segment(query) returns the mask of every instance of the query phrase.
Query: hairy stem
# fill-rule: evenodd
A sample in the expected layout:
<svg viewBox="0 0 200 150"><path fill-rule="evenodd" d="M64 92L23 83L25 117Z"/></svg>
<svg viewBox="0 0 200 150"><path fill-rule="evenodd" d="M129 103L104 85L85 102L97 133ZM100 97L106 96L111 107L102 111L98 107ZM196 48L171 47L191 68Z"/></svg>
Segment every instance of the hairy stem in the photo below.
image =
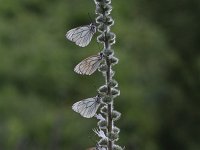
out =
<svg viewBox="0 0 200 150"><path fill-rule="evenodd" d="M111 49L111 45L115 43L115 34L111 32L110 33L110 28L113 24L114 26L114 21L110 15L112 8L111 4L111 0L94 0L96 5L96 14L98 14L96 21L98 25L98 30L101 34L97 37L98 42L104 44L103 54L104 54L105 63L103 66L105 66L105 70L104 67L100 70L103 74L105 77L105 85L99 88L99 92L103 95L103 103L104 105L101 112L104 116L106 120L106 123L100 121L98 125L102 129L106 131L106 137L107 135L106 141L103 137L99 142L99 145L103 145L103 147L106 147L106 150L122 150L122 148L114 143L119 140L118 139L118 135L120 131L121 130L114 125L114 121L118 120L120 118L121 114L115 110L114 109L113 104L114 106L114 98L120 94L120 92L117 88L118 84L115 80L113 80L114 73L112 69L112 66L118 63L118 59L112 55L114 55L114 50Z"/></svg>
<svg viewBox="0 0 200 150"><path fill-rule="evenodd" d="M113 125L112 114L113 102L109 103L111 104L107 104L108 115L107 116L107 135L110 135L112 131ZM106 82L108 90L107 92L107 96L111 96L111 88L109 82L110 84L111 78L111 65L108 57L106 57L106 63L107 67L106 76ZM105 46L104 50L107 50L109 48L109 44L107 39L105 37L105 43L104 47ZM108 150L112 150L113 144L113 142L109 140L108 143ZM107 31L106 32L107 34Z"/></svg>

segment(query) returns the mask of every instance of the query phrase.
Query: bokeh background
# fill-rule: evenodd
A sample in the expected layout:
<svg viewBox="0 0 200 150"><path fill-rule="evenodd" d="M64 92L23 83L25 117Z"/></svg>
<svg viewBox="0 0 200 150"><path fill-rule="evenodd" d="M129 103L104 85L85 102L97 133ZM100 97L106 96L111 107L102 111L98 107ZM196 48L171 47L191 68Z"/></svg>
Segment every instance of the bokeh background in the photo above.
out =
<svg viewBox="0 0 200 150"><path fill-rule="evenodd" d="M72 111L71 107L73 103L82 99L95 96L96 90L105 81L99 72L91 76L81 76L73 72L74 66L83 59L93 54L97 54L100 50L94 37L89 47L81 48L65 39L65 34L69 29L91 23L88 13L95 19L94 11L95 7L93 0L0 0L0 150L83 150L94 145L97 138L91 130L96 127L96 119L84 119L78 114ZM119 144L129 150L200 150L200 144L200 27L200 0L124 0L113 0L113 10L112 15L115 20L115 25L111 30L117 34L116 43L113 47L116 55L120 60L118 65L114 67L121 92L121 96L116 99L115 108L122 113L122 118L116 123L121 129Z"/></svg>

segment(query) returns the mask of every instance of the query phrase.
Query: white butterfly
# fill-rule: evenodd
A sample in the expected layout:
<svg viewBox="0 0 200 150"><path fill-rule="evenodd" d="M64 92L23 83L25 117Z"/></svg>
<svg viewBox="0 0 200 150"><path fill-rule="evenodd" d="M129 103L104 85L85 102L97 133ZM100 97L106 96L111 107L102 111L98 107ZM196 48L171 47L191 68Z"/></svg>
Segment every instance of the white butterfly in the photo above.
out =
<svg viewBox="0 0 200 150"><path fill-rule="evenodd" d="M80 113L80 115L86 118L91 118L95 115L97 110L99 107L101 103L101 98L98 94L96 97L88 98L77 102L73 104L72 108L75 112Z"/></svg>
<svg viewBox="0 0 200 150"><path fill-rule="evenodd" d="M90 42L94 34L95 32L96 34L96 26L92 23L89 25L87 25L79 27L69 30L66 34L66 38L73 42L75 42L75 44L81 47L83 47L87 46Z"/></svg>
<svg viewBox="0 0 200 150"><path fill-rule="evenodd" d="M78 64L74 69L75 72L79 74L86 75L90 75L94 73L98 68L103 59L103 53L99 53L98 55L93 55L85 59Z"/></svg>

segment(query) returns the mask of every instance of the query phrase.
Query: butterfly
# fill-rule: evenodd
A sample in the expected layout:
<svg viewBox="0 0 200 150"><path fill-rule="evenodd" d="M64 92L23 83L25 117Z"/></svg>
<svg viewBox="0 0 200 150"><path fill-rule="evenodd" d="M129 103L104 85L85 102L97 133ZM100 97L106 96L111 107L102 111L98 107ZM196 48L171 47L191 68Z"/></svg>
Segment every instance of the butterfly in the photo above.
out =
<svg viewBox="0 0 200 150"><path fill-rule="evenodd" d="M75 42L75 44L81 47L83 47L87 46L90 42L93 36L96 32L96 25L93 23L89 24L91 25L87 25L75 28L68 31L65 36L66 36L66 38L73 42Z"/></svg>
<svg viewBox="0 0 200 150"><path fill-rule="evenodd" d="M98 94L96 97L88 98L77 102L73 104L72 108L75 112L80 113L80 115L86 118L91 118L95 115L97 110L99 107L101 103L101 98Z"/></svg>
<svg viewBox="0 0 200 150"><path fill-rule="evenodd" d="M94 73L98 68L103 59L103 53L99 53L98 55L93 55L83 60L77 65L76 66L74 69L75 72L79 74L86 75L90 75Z"/></svg>

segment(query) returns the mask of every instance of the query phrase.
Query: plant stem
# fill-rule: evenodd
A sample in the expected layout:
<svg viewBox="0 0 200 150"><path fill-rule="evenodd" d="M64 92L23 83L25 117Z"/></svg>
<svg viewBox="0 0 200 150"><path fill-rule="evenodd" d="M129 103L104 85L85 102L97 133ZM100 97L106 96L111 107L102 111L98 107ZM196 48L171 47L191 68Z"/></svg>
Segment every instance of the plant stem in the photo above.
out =
<svg viewBox="0 0 200 150"><path fill-rule="evenodd" d="M108 115L107 116L107 135L110 135L112 131L113 125L112 114L113 102L109 103L111 104L107 104ZM111 89L110 84L109 84L112 78L111 75L111 66L110 61L108 57L106 57L106 63L107 67L106 76L106 82L108 90L107 92L107 96L111 96ZM107 39L105 38L105 43L104 47L105 46L104 50L108 50L106 49L110 48L110 46ZM109 140L108 143L108 150L112 150L113 144L113 142ZM106 37L106 33L105 36ZM107 31L106 32L107 34Z"/></svg>
<svg viewBox="0 0 200 150"><path fill-rule="evenodd" d="M113 109L114 101L115 97L120 95L120 91L117 88L118 84L116 83L118 82L113 80L114 73L112 70L112 66L118 63L118 59L112 55L114 55L114 50L111 49L111 45L115 43L115 34L111 32L110 33L110 28L113 24L114 26L114 21L110 15L112 8L111 4L111 0L95 0L96 8L96 12L98 15L96 19L96 21L98 25L98 31L102 34L97 37L98 42L104 44L103 55L104 53L105 64L102 65L106 68L101 70L105 78L105 85L99 88L99 92L103 95L102 97L104 106L102 108L102 112L106 120L106 123L99 122L99 128L100 128L106 131L106 134L107 138L102 138L99 142L99 144L106 148L106 150L122 150L122 148L114 143L118 140L118 135L120 131L120 129L115 126L114 125L114 121L118 120L122 114Z"/></svg>

